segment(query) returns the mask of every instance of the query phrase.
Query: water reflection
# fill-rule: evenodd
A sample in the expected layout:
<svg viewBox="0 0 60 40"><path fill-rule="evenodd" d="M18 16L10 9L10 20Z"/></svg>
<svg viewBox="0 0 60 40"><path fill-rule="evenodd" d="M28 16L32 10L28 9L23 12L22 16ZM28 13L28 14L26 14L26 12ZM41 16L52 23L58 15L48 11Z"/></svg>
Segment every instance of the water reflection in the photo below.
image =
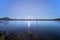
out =
<svg viewBox="0 0 60 40"><path fill-rule="evenodd" d="M60 23L59 22L51 21L31 21L30 23L32 24L30 25L31 27L30 26L31 31L41 31L42 29L42 31L47 30L52 30L50 31L55 30L59 30L60 26ZM4 23L0 23L0 29L5 30L10 30L8 31L12 30L10 31L15 30L20 30L27 31L28 26L28 22L26 21L10 21L6 24ZM43 30L43 29L44 29L45 30Z"/></svg>
<svg viewBox="0 0 60 40"><path fill-rule="evenodd" d="M51 21L31 21L30 24L30 29L31 33L38 33L38 34L42 32L43 33L46 35L50 35L49 36L53 35L57 36L56 35L60 37L60 23L59 22ZM3 32L3 30L7 32L9 32L7 31L13 32L17 34L24 34L22 33L27 32L28 28L28 22L26 21L10 21L6 24L2 23L0 23L0 30L2 30Z"/></svg>

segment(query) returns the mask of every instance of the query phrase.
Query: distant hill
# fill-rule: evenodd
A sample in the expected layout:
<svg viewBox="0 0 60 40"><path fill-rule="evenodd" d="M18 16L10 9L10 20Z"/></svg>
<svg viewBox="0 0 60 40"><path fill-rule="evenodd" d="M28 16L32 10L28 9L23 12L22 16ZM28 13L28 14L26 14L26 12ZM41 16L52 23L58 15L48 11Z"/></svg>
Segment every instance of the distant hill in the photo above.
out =
<svg viewBox="0 0 60 40"><path fill-rule="evenodd" d="M59 21L60 21L60 18L55 18L57 19L53 19Z"/></svg>

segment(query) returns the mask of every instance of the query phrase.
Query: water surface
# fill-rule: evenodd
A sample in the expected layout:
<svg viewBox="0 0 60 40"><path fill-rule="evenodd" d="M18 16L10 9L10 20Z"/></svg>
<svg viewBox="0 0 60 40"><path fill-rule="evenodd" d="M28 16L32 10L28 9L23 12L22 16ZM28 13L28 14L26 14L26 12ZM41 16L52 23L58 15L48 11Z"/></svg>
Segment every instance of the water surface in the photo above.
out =
<svg viewBox="0 0 60 40"><path fill-rule="evenodd" d="M56 37L54 36L59 37L60 37L60 22L56 21L37 21L39 22L35 21L31 21L30 24L30 31L33 33L37 33L35 32L40 33L42 32L44 34L49 35L53 37L53 36ZM21 32L21 34L25 32L27 32L28 28L28 22L26 21L11 21L4 23L0 23L0 30L8 31L13 32L18 34L19 33L20 34Z"/></svg>

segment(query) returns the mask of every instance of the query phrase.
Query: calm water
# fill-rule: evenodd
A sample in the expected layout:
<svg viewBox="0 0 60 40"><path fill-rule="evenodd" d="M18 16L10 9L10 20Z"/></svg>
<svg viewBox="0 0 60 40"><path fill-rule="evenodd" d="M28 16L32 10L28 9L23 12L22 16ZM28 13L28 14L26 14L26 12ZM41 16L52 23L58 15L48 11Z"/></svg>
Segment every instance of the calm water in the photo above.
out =
<svg viewBox="0 0 60 40"><path fill-rule="evenodd" d="M34 21L32 22L31 20L30 25L30 31L33 33L38 32L36 33L41 33L41 32L47 35L56 36L56 37L60 37L60 22L55 21L57 22L53 21L45 21L41 22L43 21L37 21L39 22ZM10 22L2 23L0 23L0 30L11 31L9 32L22 33L27 32L28 26L28 22L26 21L21 21L23 22L19 21L15 21L17 22L13 21L13 23L11 20Z"/></svg>

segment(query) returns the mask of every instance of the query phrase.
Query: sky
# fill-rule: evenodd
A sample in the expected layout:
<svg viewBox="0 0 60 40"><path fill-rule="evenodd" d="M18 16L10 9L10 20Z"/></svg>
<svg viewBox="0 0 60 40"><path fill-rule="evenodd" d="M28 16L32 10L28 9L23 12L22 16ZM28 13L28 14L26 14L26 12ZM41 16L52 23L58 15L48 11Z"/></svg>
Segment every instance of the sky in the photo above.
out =
<svg viewBox="0 0 60 40"><path fill-rule="evenodd" d="M17 18L28 18L26 17L30 16L30 18L59 18L60 16L60 0L0 0L0 17L4 17Z"/></svg>

